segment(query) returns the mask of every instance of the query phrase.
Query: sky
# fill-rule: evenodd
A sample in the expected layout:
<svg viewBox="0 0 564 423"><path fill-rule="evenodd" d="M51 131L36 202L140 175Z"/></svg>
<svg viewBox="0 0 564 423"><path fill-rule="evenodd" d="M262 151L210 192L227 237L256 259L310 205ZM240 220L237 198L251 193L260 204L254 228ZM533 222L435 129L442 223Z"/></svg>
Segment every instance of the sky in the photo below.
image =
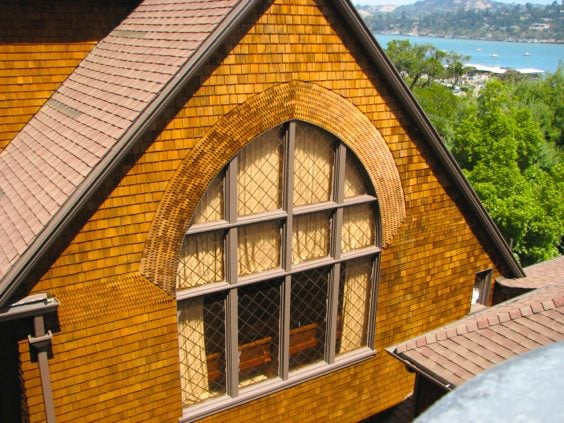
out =
<svg viewBox="0 0 564 423"><path fill-rule="evenodd" d="M392 4L396 5L409 4L416 3L414 2L418 0L353 0L352 3L356 5L373 5ZM555 0L495 0L504 3L511 3L524 4L528 2L535 4L550 4Z"/></svg>

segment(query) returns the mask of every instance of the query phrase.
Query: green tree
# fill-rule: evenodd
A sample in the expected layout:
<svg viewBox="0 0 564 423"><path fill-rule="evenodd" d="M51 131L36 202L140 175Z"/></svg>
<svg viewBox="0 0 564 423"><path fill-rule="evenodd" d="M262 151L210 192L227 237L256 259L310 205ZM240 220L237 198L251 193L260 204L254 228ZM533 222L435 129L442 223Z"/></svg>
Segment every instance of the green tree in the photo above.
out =
<svg viewBox="0 0 564 423"><path fill-rule="evenodd" d="M387 55L394 64L404 79L409 83L410 89L413 89L419 83L420 86L428 86L433 81L447 76L445 69L445 63L449 60L454 63L456 54L452 53L447 53L436 48L430 44L413 44L408 40L393 40L388 43L386 51Z"/></svg>
<svg viewBox="0 0 564 423"><path fill-rule="evenodd" d="M564 232L563 184L562 179L563 174L562 165L558 164L547 170L541 167L543 135L537 122L530 111L513 98L509 83L494 80L488 83L478 96L476 104L466 110L466 115L456 129L452 145L452 151L484 205L523 264L527 265L558 255L558 245Z"/></svg>

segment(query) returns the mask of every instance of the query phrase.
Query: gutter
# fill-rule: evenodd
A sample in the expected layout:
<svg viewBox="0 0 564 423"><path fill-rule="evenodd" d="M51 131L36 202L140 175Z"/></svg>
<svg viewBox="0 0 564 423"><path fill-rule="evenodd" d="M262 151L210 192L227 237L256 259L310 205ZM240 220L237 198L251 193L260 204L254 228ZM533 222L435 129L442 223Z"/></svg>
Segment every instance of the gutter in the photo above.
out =
<svg viewBox="0 0 564 423"><path fill-rule="evenodd" d="M391 86L394 91L400 94L399 99L408 112L411 118L415 121L417 128L430 143L432 150L438 157L440 162L454 179L455 185L460 191L481 225L492 239L507 267L511 275L506 276L516 278L525 277L525 273L514 257L510 247L493 221L482 205L477 195L463 174L455 159L445 146L440 137L390 61L376 42L372 34L354 8L348 0L334 0L334 3L352 28L370 57L378 64L378 68L382 71L384 78Z"/></svg>
<svg viewBox="0 0 564 423"><path fill-rule="evenodd" d="M417 362L407 357L403 357L394 347L394 349L386 349L387 352L395 358L404 363L407 368L419 374L424 376L428 379L442 388L446 391L451 391L457 388L456 386L444 378L424 366L419 365Z"/></svg>
<svg viewBox="0 0 564 423"><path fill-rule="evenodd" d="M0 322L4 322L33 317L34 335L28 334L27 336L30 347L30 352L35 349L39 369L42 392L46 421L48 423L56 423L48 360L51 349L52 333L50 330L45 331L45 322L44 315L58 311L59 302L54 298L50 298L45 294L37 294L26 297L15 303L0 309Z"/></svg>
<svg viewBox="0 0 564 423"><path fill-rule="evenodd" d="M126 157L130 153L147 130L153 125L163 112L191 79L197 74L233 32L250 14L261 1L257 0L240 1L190 57L179 72L172 78L157 97L153 99L106 156L97 164L40 234L6 274L0 283L0 306L6 303L9 298L21 283L30 278L32 271L47 255L63 232L78 215L104 184L107 178L117 170Z"/></svg>

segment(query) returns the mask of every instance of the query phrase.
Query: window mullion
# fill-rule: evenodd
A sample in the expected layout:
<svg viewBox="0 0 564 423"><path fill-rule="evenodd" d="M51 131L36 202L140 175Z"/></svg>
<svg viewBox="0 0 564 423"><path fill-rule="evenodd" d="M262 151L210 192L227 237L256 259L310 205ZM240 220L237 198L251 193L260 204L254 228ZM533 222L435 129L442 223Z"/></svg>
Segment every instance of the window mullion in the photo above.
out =
<svg viewBox="0 0 564 423"><path fill-rule="evenodd" d="M327 338L325 355L326 361L330 364L334 363L336 352L336 342L337 320L338 304L339 284L341 269L341 263L335 263L330 274L328 292L327 315L328 315L327 322Z"/></svg>
<svg viewBox="0 0 564 423"><path fill-rule="evenodd" d="M292 242L293 220L293 197L294 175L294 163L293 159L294 153L296 125L295 122L289 122L288 129L285 138L285 148L283 184L284 196L284 209L286 210L287 216L284 233L282 257L283 261L282 266L285 271L290 271L292 264ZM284 279L282 289L280 315L280 364L279 374L282 380L288 380L289 370L290 315L291 291L291 275L287 275Z"/></svg>
<svg viewBox="0 0 564 423"><path fill-rule="evenodd" d="M339 260L341 256L341 242L343 218L343 210L342 206L344 201L344 184L346 160L346 147L342 144L338 145L335 170L335 195L335 201L339 206L335 212L333 225L332 250L332 256L337 260Z"/></svg>
<svg viewBox="0 0 564 423"><path fill-rule="evenodd" d="M237 289L234 288L229 290L226 300L226 323L225 328L226 334L225 338L226 342L226 387L228 395L235 398L238 394L239 374L238 331L238 300ZM236 180L238 161L236 156L231 162L226 173L226 196L225 200L226 208L226 218L229 223L235 223L237 218L237 182ZM236 226L233 226L228 229L226 248L226 270L227 283L232 284L237 283L238 271L237 248L238 243Z"/></svg>
<svg viewBox="0 0 564 423"><path fill-rule="evenodd" d="M379 280L380 266L380 254L377 254L374 259L371 277L370 298L369 310L368 314L367 335L367 346L370 348L374 348L376 327L376 309L377 305L378 285L377 281Z"/></svg>
<svg viewBox="0 0 564 423"><path fill-rule="evenodd" d="M335 210L333 219L331 253L335 260L341 259L341 238L343 219L344 186L346 159L346 148L341 142L337 149L335 164L334 197L336 203L341 206ZM333 267L329 282L327 312L327 333L326 358L327 362L331 364L335 361L336 347L338 302L341 265L338 261Z"/></svg>
<svg viewBox="0 0 564 423"><path fill-rule="evenodd" d="M290 314L291 292L291 276L287 275L284 279L281 289L280 325L280 343L279 366L279 377L283 380L287 380L289 375L289 345L290 339L289 335L290 327Z"/></svg>
<svg viewBox="0 0 564 423"><path fill-rule="evenodd" d="M290 122L287 135L286 136L285 150L284 199L284 207L287 213L286 226L283 249L283 261L284 259L283 268L287 271L291 270L292 260L292 246L293 202L294 170L294 161L293 161L295 141L295 122Z"/></svg>

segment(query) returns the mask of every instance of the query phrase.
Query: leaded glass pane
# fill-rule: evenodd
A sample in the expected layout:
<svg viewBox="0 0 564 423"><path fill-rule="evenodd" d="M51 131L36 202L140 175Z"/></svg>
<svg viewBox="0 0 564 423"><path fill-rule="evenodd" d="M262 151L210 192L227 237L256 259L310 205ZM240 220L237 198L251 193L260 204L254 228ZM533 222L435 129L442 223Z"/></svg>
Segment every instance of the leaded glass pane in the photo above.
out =
<svg viewBox="0 0 564 423"><path fill-rule="evenodd" d="M368 194L364 179L360 172L361 166L357 159L353 156L351 152L347 152L345 169L344 190L344 196L346 199L358 196Z"/></svg>
<svg viewBox="0 0 564 423"><path fill-rule="evenodd" d="M280 281L273 281L257 284L239 289L238 296L238 323L239 331L238 335L239 355L239 380L240 386L246 386L274 377L278 376L278 353L280 302Z"/></svg>
<svg viewBox="0 0 564 423"><path fill-rule="evenodd" d="M263 212L276 210L281 208L282 196L281 190L282 184L282 139L279 130L274 129L265 133L255 140L242 150L238 156L237 190L238 200L237 208L239 216L245 216Z"/></svg>
<svg viewBox="0 0 564 423"><path fill-rule="evenodd" d="M315 259L325 257L329 255L330 238L330 214L326 212L298 216L294 218L293 224L292 243L292 262L296 264Z"/></svg>
<svg viewBox="0 0 564 423"><path fill-rule="evenodd" d="M209 283L223 281L225 277L224 268L224 232L218 231L189 236L185 240L180 255L177 272L177 289L183 289L196 287Z"/></svg>
<svg viewBox="0 0 564 423"><path fill-rule="evenodd" d="M194 212L193 222L194 224L211 222L224 219L224 181L223 174L213 180L204 194L201 198Z"/></svg>
<svg viewBox="0 0 564 423"><path fill-rule="evenodd" d="M289 367L291 371L312 363L324 360L324 349L326 333L327 302L328 282L330 269L325 267L296 274L292 279L290 314L290 324Z"/></svg>
<svg viewBox="0 0 564 423"><path fill-rule="evenodd" d="M302 123L296 125L296 134L294 158L294 176L293 199L294 206L298 206L326 202L331 199L332 189L334 157L335 157L335 144L331 135L327 132L313 126Z"/></svg>
<svg viewBox="0 0 564 423"><path fill-rule="evenodd" d="M203 298L198 298L178 303L178 331L182 396L183 405L187 406L225 393L225 366L224 341L225 337L224 322L224 297L216 295Z"/></svg>
<svg viewBox="0 0 564 423"><path fill-rule="evenodd" d="M344 208L343 216L342 235L341 245L342 252L347 252L375 245L375 227L373 206L370 204L363 204Z"/></svg>
<svg viewBox="0 0 564 423"><path fill-rule="evenodd" d="M238 233L238 253L239 275L244 276L276 268L280 266L280 249L281 233L280 224L277 220L273 222L268 222L240 227Z"/></svg>
<svg viewBox="0 0 564 423"><path fill-rule="evenodd" d="M337 351L339 355L367 345L368 316L373 258L369 257L355 260L344 263L341 268L338 310Z"/></svg>

